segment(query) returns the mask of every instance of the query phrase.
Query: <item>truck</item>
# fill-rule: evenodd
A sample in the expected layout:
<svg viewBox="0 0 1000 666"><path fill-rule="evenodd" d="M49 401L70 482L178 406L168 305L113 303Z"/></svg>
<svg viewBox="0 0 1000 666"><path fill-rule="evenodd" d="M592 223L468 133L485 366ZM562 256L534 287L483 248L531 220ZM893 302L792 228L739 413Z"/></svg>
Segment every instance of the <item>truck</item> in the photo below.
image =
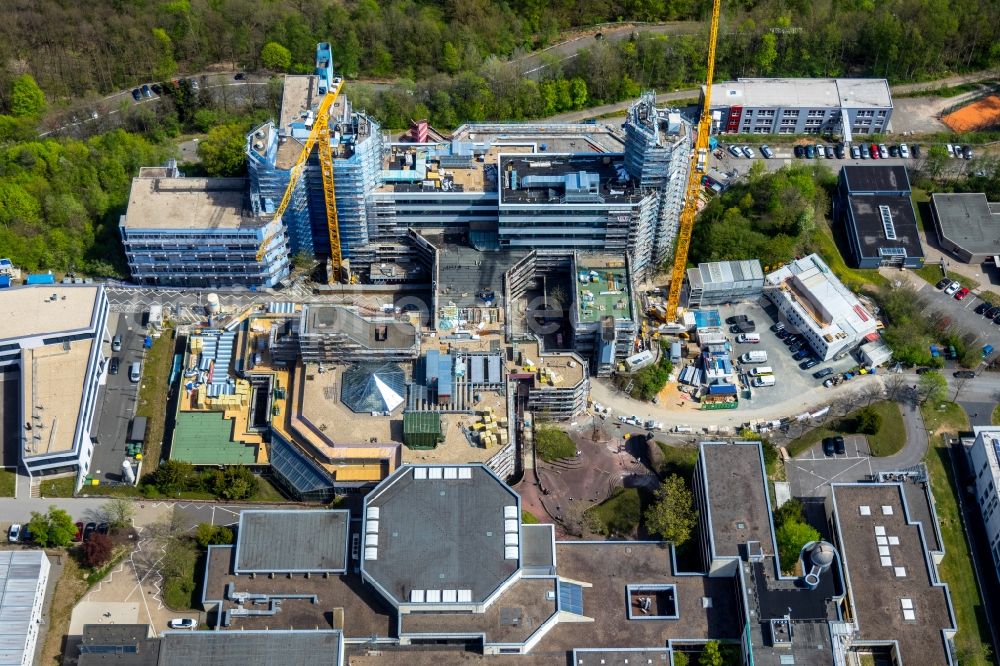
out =
<svg viewBox="0 0 1000 666"><path fill-rule="evenodd" d="M760 334L756 333L740 333L736 338L736 342L742 344L755 344L760 342L761 338Z"/></svg>
<svg viewBox="0 0 1000 666"><path fill-rule="evenodd" d="M752 386L757 387L774 386L776 381L774 375L768 375L764 376L756 377L752 380Z"/></svg>
<svg viewBox="0 0 1000 666"><path fill-rule="evenodd" d="M746 363L767 363L767 351L755 350L743 354L740 358L741 362Z"/></svg>
<svg viewBox="0 0 1000 666"><path fill-rule="evenodd" d="M671 363L675 366L679 365L682 359L682 350L680 342L672 342L670 346L670 357Z"/></svg>
<svg viewBox="0 0 1000 666"><path fill-rule="evenodd" d="M770 375L773 375L773 371L772 367L768 366L759 366L761 367L754 368L750 370L749 375L753 377L758 377Z"/></svg>

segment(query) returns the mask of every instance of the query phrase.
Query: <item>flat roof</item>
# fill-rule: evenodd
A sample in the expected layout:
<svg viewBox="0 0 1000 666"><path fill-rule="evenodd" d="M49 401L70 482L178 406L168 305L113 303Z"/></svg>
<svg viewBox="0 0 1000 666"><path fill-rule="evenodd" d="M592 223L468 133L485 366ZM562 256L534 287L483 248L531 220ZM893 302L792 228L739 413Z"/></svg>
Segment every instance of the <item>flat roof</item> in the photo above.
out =
<svg viewBox="0 0 1000 666"><path fill-rule="evenodd" d="M272 629L261 631L165 631L161 637L159 666L190 666L194 664L211 664L215 666L271 666L275 664L314 664L328 666L338 666L342 665L343 633L337 630L292 631Z"/></svg>
<svg viewBox="0 0 1000 666"><path fill-rule="evenodd" d="M947 587L934 583L938 576L931 569L931 562L920 526L909 517L900 484L832 484L832 494L839 549L847 574L850 598L860 630L860 639L870 641L897 641L902 664L925 663L948 664L950 659L942 630L955 629ZM912 609L912 619L903 613Z"/></svg>
<svg viewBox="0 0 1000 666"><path fill-rule="evenodd" d="M958 194L932 194L932 200L941 234L948 240L973 254L983 254L987 255L1000 253L1000 204L988 202L985 193L962 193Z"/></svg>
<svg viewBox="0 0 1000 666"><path fill-rule="evenodd" d="M304 122L303 114L318 107L321 99L318 93L318 77L314 75L285 75L283 82L279 127L284 131L291 122Z"/></svg>
<svg viewBox="0 0 1000 666"><path fill-rule="evenodd" d="M892 106L891 94L887 79L783 78L741 78L735 81L717 83L712 86L712 107L725 106L804 108L887 108Z"/></svg>
<svg viewBox="0 0 1000 666"><path fill-rule="evenodd" d="M347 567L347 539L349 512L344 510L294 510L245 510L240 513L235 555L234 571L238 573L305 572L344 572Z"/></svg>
<svg viewBox="0 0 1000 666"><path fill-rule="evenodd" d="M504 154L500 156L500 171L507 176L501 183L501 204L618 204L627 205L640 200L646 195L628 182L619 182L617 167L624 167L624 156L620 154L561 154L539 153L535 154L513 155ZM578 194L587 198L576 200L570 194ZM509 175L512 169L517 176ZM510 187L516 182L517 188ZM574 193L567 190L579 190Z"/></svg>
<svg viewBox="0 0 1000 666"><path fill-rule="evenodd" d="M518 496L483 465L451 466L406 466L399 469L367 496L365 503L366 544L370 534L376 535L377 551L369 556L368 547L362 559L362 571L399 604L411 602L411 591L468 591L471 603L482 603L519 568L520 547L508 544L507 532L520 536L520 502ZM507 549L512 547L515 558L509 558Z"/></svg>
<svg viewBox="0 0 1000 666"><path fill-rule="evenodd" d="M882 257L882 252L888 250L905 252L905 257L923 257L924 254L911 198L891 195L850 195L848 200L856 227L856 237L863 257ZM894 233L895 238L889 238L889 232ZM887 214L890 226L885 223Z"/></svg>
<svg viewBox="0 0 1000 666"><path fill-rule="evenodd" d="M522 564L526 567L555 567L555 552L554 548L555 528L554 524L533 524L531 525L522 525L521 530Z"/></svg>
<svg viewBox="0 0 1000 666"><path fill-rule="evenodd" d="M150 624L87 624L83 628L80 652L76 659L77 666L95 666L102 664L112 663L116 666L157 666L159 658L160 640L157 636L150 637ZM132 650L117 650L122 647L128 647Z"/></svg>
<svg viewBox="0 0 1000 666"><path fill-rule="evenodd" d="M894 192L907 193L911 192L911 188L906 167L901 165L847 165L842 167L841 174L847 185L849 192Z"/></svg>
<svg viewBox="0 0 1000 666"><path fill-rule="evenodd" d="M0 551L0 662L7 664L33 663L33 654L25 661L28 637L37 622L33 615L36 593L44 595L45 589L38 590L43 567L48 571L48 563L44 552L36 550L13 551Z"/></svg>
<svg viewBox="0 0 1000 666"><path fill-rule="evenodd" d="M570 276L575 285L578 318L581 323L590 323L598 321L607 316L612 316L616 319L629 319L633 318L631 289L625 259L621 257L601 257L601 255L579 255L576 263L577 275ZM582 282L582 273L588 273L588 282Z"/></svg>
<svg viewBox="0 0 1000 666"><path fill-rule="evenodd" d="M88 375L88 367L94 342L90 338L22 350L21 364L22 414L31 415L33 424L31 430L25 430L25 445L23 453L25 458L72 450L82 407L82 400Z"/></svg>
<svg viewBox="0 0 1000 666"><path fill-rule="evenodd" d="M762 287L764 279L764 273L759 260L747 260L712 262L701 263L694 269L688 269L689 278L693 276L700 281L700 285L711 289L716 285L724 285L728 288L733 285L740 286L740 283L759 283Z"/></svg>
<svg viewBox="0 0 1000 666"><path fill-rule="evenodd" d="M21 338L37 336L53 337L61 334L93 329L98 318L97 308L104 286L92 285L67 285L55 284L12 287L0 290L0 318L4 322L0 332L0 343ZM54 294L57 298L52 300Z"/></svg>
<svg viewBox="0 0 1000 666"><path fill-rule="evenodd" d="M386 349L407 349L417 345L417 330L411 323L389 318L367 318L348 308L334 305L305 305L303 309L302 319L303 323L301 336L341 334L367 349L379 350Z"/></svg>
<svg viewBox="0 0 1000 666"><path fill-rule="evenodd" d="M233 631L289 629L315 630L341 628L346 638L368 639L373 636L386 637L396 636L396 615L387 608L377 591L371 585L365 585L358 574L302 575L250 576L233 574L234 546L210 546L206 560L203 599L209 608L217 604L223 611L238 608L237 604L227 598L227 586L231 584L236 592L265 595L282 599L280 612L276 615L231 616L231 625L227 629ZM334 619L333 609L342 609L342 626L334 627L332 623L340 620L339 610ZM311 595L316 595L317 602L313 603Z"/></svg>
<svg viewBox="0 0 1000 666"><path fill-rule="evenodd" d="M757 442L741 442L727 443L703 442L699 448L705 486L708 517L711 523L713 552L716 557L735 557L740 554L739 547L750 541L757 541L765 554L774 555L770 507L766 492L766 479L762 465L760 446Z"/></svg>
<svg viewBox="0 0 1000 666"><path fill-rule="evenodd" d="M215 411L178 411L176 418L170 452L170 459L185 461L197 465L254 465L257 461L257 444L233 440L234 420L226 417L225 412Z"/></svg>
<svg viewBox="0 0 1000 666"><path fill-rule="evenodd" d="M574 352L540 352L538 340L517 343L517 347L524 357L530 359L539 370L552 370L554 375L547 375L552 381L546 380L546 383L540 383L536 376L533 387L537 389L554 388L566 388L576 386L585 378L583 360ZM511 364L515 372L522 372L521 367L515 364Z"/></svg>
<svg viewBox="0 0 1000 666"><path fill-rule="evenodd" d="M246 188L246 178L140 178L133 178L124 224L125 228L135 230L210 230L260 226L265 223L244 215L244 203Z"/></svg>

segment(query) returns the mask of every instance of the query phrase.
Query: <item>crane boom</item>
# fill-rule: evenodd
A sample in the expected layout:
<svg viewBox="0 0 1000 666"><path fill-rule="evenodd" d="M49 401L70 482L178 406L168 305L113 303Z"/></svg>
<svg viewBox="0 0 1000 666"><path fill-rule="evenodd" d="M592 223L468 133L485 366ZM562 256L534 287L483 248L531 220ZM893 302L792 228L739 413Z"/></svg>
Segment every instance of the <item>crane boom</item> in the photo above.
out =
<svg viewBox="0 0 1000 666"><path fill-rule="evenodd" d="M714 0L710 27L709 46L705 93L698 126L696 142L692 152L683 210L680 215L678 236L675 245L675 254L668 294L667 313L668 318L676 318L680 301L680 294L683 283L694 224L698 210L697 206L701 189L701 174L706 173L709 154L709 140L711 132L711 114L710 107L711 89L713 83L721 0Z"/></svg>
<svg viewBox="0 0 1000 666"><path fill-rule="evenodd" d="M321 101L317 110L313 126L295 163L290 170L289 181L273 219L280 219L286 211L295 188L314 147L319 146L320 157L331 250L332 278L339 281L342 259L339 235L339 224L336 209L332 167L332 152L329 140L329 118L330 112L343 86L343 79L337 77L331 82L331 86ZM257 254L257 261L261 261L275 235L270 235L263 240Z"/></svg>

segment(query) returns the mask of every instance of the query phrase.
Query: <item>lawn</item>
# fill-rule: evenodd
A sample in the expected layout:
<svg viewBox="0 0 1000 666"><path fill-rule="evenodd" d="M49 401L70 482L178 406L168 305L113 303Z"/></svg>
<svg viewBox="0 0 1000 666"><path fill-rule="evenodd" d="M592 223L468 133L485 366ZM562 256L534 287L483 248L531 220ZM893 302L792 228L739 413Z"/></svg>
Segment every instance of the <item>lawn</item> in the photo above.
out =
<svg viewBox="0 0 1000 666"><path fill-rule="evenodd" d="M930 195L926 190L914 187L911 192L912 205L916 214L916 222L920 230L926 230L927 228L924 223L923 217L925 212L929 215Z"/></svg>
<svg viewBox="0 0 1000 666"><path fill-rule="evenodd" d="M944 98L948 98L953 97L980 89L980 83L963 83L954 86L925 89L904 93L894 95L894 97L901 98L926 97L934 96Z"/></svg>
<svg viewBox="0 0 1000 666"><path fill-rule="evenodd" d="M836 276L847 286L855 291L861 291L867 285L881 286L889 283L877 270L859 269L853 269L847 266L827 220L818 223L812 238L814 249L824 260Z"/></svg>
<svg viewBox="0 0 1000 666"><path fill-rule="evenodd" d="M991 420L992 425L1000 425L1000 402L995 407L992 413Z"/></svg>
<svg viewBox="0 0 1000 666"><path fill-rule="evenodd" d="M622 488L605 501L587 510L586 515L588 526L594 531L606 536L630 536L640 524L642 512L642 503L638 488Z"/></svg>
<svg viewBox="0 0 1000 666"><path fill-rule="evenodd" d="M946 554L938 569L941 579L948 584L959 630L955 638L956 649L962 664L981 666L995 662L983 656L983 646L989 644L989 630L974 572L973 565L959 510L956 482L946 444L946 434L969 428L967 418L961 407L954 403L923 405L922 412L926 428L931 432L931 446L925 458L929 473L939 523Z"/></svg>
<svg viewBox="0 0 1000 666"><path fill-rule="evenodd" d="M535 430L535 446L537 454L545 461L552 461L572 457L577 454L576 445L566 433L552 426L541 426Z"/></svg>
<svg viewBox="0 0 1000 666"><path fill-rule="evenodd" d="M174 329L164 327L161 337L154 340L152 347L146 354L136 415L147 417L147 427L143 458L154 467L158 464L161 458L164 437L169 374L172 368L174 344Z"/></svg>
<svg viewBox="0 0 1000 666"><path fill-rule="evenodd" d="M540 524L541 521L532 513L526 510L522 510L521 514L522 520L522 524L532 525L535 524Z"/></svg>
<svg viewBox="0 0 1000 666"><path fill-rule="evenodd" d="M196 566L199 554L198 548L194 540L186 536L170 536L165 547L161 565L161 572L163 576L162 598L165 604L173 610L188 610L193 609L196 602L194 595L197 585L197 577Z"/></svg>
<svg viewBox="0 0 1000 666"><path fill-rule="evenodd" d="M881 417L881 427L877 435L866 435L872 455L878 457L892 455L900 451L905 443L905 434L902 416L897 403L890 401L878 401L871 405ZM840 434L857 434L855 422L859 409L844 417L830 423L828 427L820 427L805 433L788 444L786 448L791 457L796 457L823 439Z"/></svg>
<svg viewBox="0 0 1000 666"><path fill-rule="evenodd" d="M14 497L15 493L16 479L17 475L15 470L0 470L0 497Z"/></svg>
<svg viewBox="0 0 1000 666"><path fill-rule="evenodd" d="M672 446L660 441L655 442L663 455L663 459L657 471L664 477L674 474L682 477L690 484L698 456L698 448L691 447Z"/></svg>
<svg viewBox="0 0 1000 666"><path fill-rule="evenodd" d="M44 480L40 484L40 495L45 498L68 497L73 497L76 483L76 476L66 476L66 477Z"/></svg>
<svg viewBox="0 0 1000 666"><path fill-rule="evenodd" d="M258 488L252 501L280 503L289 501L265 476L258 476Z"/></svg>

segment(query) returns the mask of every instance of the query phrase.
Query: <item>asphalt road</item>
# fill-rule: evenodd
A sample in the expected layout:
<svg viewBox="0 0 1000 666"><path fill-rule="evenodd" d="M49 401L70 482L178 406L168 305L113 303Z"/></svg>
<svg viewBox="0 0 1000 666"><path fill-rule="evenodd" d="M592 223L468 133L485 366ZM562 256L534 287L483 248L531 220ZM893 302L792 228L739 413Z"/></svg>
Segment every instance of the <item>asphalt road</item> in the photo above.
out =
<svg viewBox="0 0 1000 666"><path fill-rule="evenodd" d="M128 315L112 315L109 327L113 335L122 335L123 344L121 352L112 352L112 357L120 358L120 369L117 375L108 374L106 383L101 389L98 395L99 416L93 460L91 466L91 474L103 483L110 481L116 482L122 480L121 465L126 456L125 451L126 438L134 415L139 384L129 381L129 367L131 363L144 357L143 343L146 329L142 326L142 313Z"/></svg>

